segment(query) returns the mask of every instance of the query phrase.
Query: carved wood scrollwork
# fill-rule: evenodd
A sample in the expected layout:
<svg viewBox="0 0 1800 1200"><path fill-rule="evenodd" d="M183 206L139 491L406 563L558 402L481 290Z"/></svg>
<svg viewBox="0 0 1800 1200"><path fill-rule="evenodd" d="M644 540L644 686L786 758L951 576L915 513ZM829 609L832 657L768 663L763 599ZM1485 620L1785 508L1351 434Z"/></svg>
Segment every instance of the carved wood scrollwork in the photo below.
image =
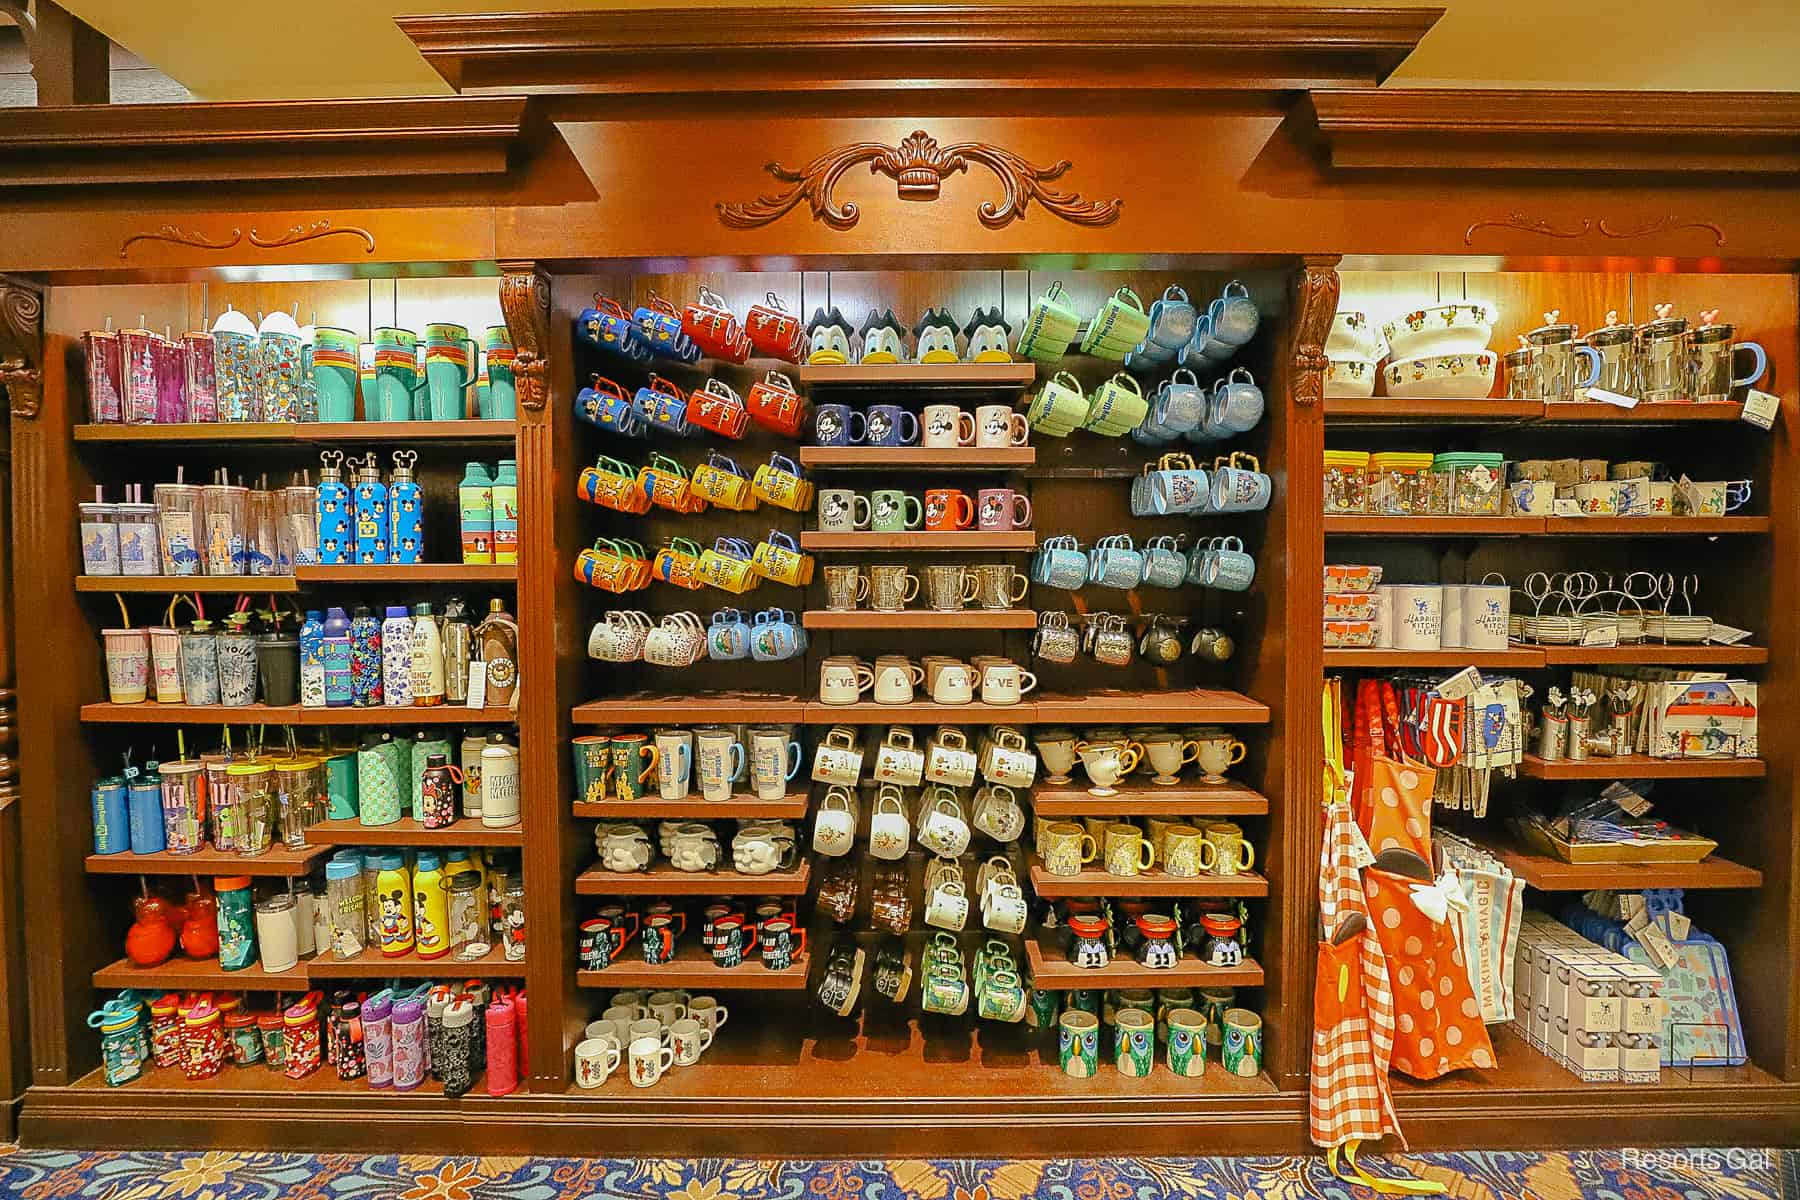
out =
<svg viewBox="0 0 1800 1200"><path fill-rule="evenodd" d="M1309 256L1303 260L1303 274L1298 278L1295 310L1298 314L1294 347L1292 394L1295 404L1309 406L1321 403L1328 362L1325 347L1340 294L1340 281L1336 268L1339 259L1335 256Z"/></svg>
<svg viewBox="0 0 1800 1200"><path fill-rule="evenodd" d="M516 356L513 365L518 402L527 409L540 410L545 405L548 393L548 317L551 297L549 276L531 263L502 263L500 301Z"/></svg>
<svg viewBox="0 0 1800 1200"><path fill-rule="evenodd" d="M899 199L926 202L938 200L943 180L975 163L993 171L1004 189L1001 201L983 200L976 211L981 223L994 230L1023 219L1034 198L1049 213L1080 226L1105 226L1117 221L1123 200L1086 201L1080 195L1046 186L1069 170L1072 163L1065 159L1043 168L1008 150L979 141L940 145L934 137L918 129L895 146L868 141L833 148L797 171L772 161L764 168L777 179L795 185L775 195L764 195L749 203L717 203L722 223L733 229L749 229L772 223L805 202L816 219L839 231L856 226L861 214L854 201L837 201L833 190L845 171L866 162L871 172L894 179Z"/></svg>
<svg viewBox="0 0 1800 1200"><path fill-rule="evenodd" d="M1715 247L1724 245L1727 237L1721 227L1714 223L1696 220L1684 220L1672 214L1635 227L1619 228L1603 216L1597 219L1583 218L1575 228L1559 228L1546 218L1534 218L1516 210L1503 219L1488 219L1475 222L1467 227L1464 237L1465 245L1472 245L1477 232L1485 228L1506 228L1562 240L1576 239L1594 231L1609 239L1626 240L1689 229L1702 230L1711 233Z"/></svg>
<svg viewBox="0 0 1800 1200"><path fill-rule="evenodd" d="M265 236L254 226L249 229L248 239L251 245L264 249L279 248L336 235L347 235L360 238L364 242L366 254L374 254L377 245L375 237L369 230L355 226L336 226L328 219L321 219L310 223L293 225L281 233ZM199 231L191 231L172 224L164 224L155 229L137 232L122 240L118 257L127 258L134 244L146 241L158 241L210 250L228 250L237 247L244 239L244 229L235 227L226 235L215 237Z"/></svg>
<svg viewBox="0 0 1800 1200"><path fill-rule="evenodd" d="M0 387L6 394L11 412L20 418L36 419L42 396L42 297L38 292L12 280L0 279Z"/></svg>
<svg viewBox="0 0 1800 1200"><path fill-rule="evenodd" d="M329 219L322 219L307 225L294 225L283 233L264 238L254 226L249 230L249 240L253 245L263 248L275 248L335 235L348 235L361 238L365 244L365 253L374 254L376 247L376 238L368 230L354 226L336 227Z"/></svg>

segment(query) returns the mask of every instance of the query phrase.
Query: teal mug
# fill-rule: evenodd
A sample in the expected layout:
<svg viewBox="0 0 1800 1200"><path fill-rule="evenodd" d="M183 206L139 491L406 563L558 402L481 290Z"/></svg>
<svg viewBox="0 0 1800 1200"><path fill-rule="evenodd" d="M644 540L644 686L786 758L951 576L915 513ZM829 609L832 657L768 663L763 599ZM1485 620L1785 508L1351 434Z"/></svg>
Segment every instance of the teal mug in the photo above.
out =
<svg viewBox="0 0 1800 1200"><path fill-rule="evenodd" d="M346 422L354 420L359 373L359 342L356 332L334 327L317 327L314 333L310 369L317 400L318 420L325 422Z"/></svg>
<svg viewBox="0 0 1800 1200"><path fill-rule="evenodd" d="M466 417L468 391L475 379L476 344L465 327L452 323L431 323L426 326L425 379L427 402L426 420L456 420Z"/></svg>
<svg viewBox="0 0 1800 1200"><path fill-rule="evenodd" d="M515 350L510 340L508 328L504 325L488 327L485 331L485 356L488 384L485 394L478 392L478 416L483 419L512 419L516 417Z"/></svg>
<svg viewBox="0 0 1800 1200"><path fill-rule="evenodd" d="M415 397L422 395L425 385L420 376L417 357L418 337L413 332L395 327L382 327L374 331L374 402L372 407L365 392L365 418L380 421L407 421L415 418Z"/></svg>

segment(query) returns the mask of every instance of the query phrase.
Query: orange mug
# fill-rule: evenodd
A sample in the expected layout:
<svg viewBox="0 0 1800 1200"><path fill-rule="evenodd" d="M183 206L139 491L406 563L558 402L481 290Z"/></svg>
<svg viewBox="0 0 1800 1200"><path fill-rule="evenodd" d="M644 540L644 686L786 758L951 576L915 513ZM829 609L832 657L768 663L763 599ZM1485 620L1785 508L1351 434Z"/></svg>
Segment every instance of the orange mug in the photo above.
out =
<svg viewBox="0 0 1800 1200"><path fill-rule="evenodd" d="M970 529L975 517L975 503L967 494L955 489L932 489L924 493L924 528L933 531L952 531Z"/></svg>

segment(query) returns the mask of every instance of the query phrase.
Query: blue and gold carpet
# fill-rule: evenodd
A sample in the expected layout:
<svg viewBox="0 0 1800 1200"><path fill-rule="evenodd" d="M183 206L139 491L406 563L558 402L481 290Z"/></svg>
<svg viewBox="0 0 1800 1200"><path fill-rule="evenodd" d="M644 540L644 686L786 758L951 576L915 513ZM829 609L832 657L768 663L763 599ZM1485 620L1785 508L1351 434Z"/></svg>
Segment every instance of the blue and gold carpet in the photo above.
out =
<svg viewBox="0 0 1800 1200"><path fill-rule="evenodd" d="M97 1152L39 1151L0 1147L0 1197L39 1200L92 1197L96 1200L650 1200L1312 1200L1369 1200L1371 1192L1332 1179L1318 1158L1286 1157L1113 1159L1025 1161L978 1160L770 1161L321 1155L218 1152ZM1783 1152L1744 1150L1550 1153L1498 1152L1405 1155L1369 1160L1373 1172L1403 1171L1443 1183L1455 1200L1782 1200L1782 1177L1796 1166Z"/></svg>

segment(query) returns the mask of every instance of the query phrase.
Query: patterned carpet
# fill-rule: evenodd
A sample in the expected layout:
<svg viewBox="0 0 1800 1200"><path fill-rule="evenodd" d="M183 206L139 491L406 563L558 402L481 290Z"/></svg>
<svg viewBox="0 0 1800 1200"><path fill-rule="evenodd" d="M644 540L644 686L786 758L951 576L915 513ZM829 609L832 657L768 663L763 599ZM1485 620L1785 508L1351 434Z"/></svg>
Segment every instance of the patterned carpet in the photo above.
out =
<svg viewBox="0 0 1800 1200"><path fill-rule="evenodd" d="M471 1158L208 1152L190 1153L32 1151L0 1146L0 1197L28 1200L89 1196L100 1200L613 1200L1104 1200L1162 1200L1166 1197L1225 1200L1369 1200L1370 1191L1333 1180L1318 1159L1292 1157L1009 1161L890 1160L882 1161L619 1160L552 1158ZM1790 1153L1746 1150L1556 1153L1500 1152L1408 1155L1370 1162L1372 1174L1401 1170L1446 1184L1453 1200L1780 1200L1797 1163Z"/></svg>

